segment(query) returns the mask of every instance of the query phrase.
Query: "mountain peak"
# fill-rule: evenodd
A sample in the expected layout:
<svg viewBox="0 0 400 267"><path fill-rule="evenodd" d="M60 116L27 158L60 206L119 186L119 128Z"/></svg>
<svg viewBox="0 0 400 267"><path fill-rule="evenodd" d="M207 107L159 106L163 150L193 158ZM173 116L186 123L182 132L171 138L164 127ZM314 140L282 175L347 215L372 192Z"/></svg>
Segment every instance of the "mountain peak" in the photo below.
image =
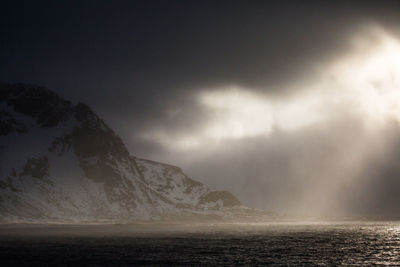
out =
<svg viewBox="0 0 400 267"><path fill-rule="evenodd" d="M2 83L0 86L0 102L12 107L14 111L22 114L28 116L35 118L37 123L41 127L53 127L58 125L62 121L67 120L72 113L72 104L68 101L61 98L58 95L44 87L26 84L10 84Z"/></svg>

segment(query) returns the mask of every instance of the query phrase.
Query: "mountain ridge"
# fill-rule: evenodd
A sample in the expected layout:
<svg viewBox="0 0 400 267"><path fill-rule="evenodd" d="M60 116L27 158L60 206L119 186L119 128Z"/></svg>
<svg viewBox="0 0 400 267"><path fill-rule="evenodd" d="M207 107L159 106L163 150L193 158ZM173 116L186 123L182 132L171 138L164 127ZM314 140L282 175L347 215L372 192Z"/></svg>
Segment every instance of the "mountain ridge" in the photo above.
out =
<svg viewBox="0 0 400 267"><path fill-rule="evenodd" d="M14 84L0 83L0 152L2 160L0 167L0 222L17 221L92 221L106 220L113 221L158 220L166 218L182 218L195 216L229 217L241 213L247 214L251 209L245 207L231 192L215 190L187 176L179 167L150 160L142 159L130 154L120 137L84 103L73 104L44 87L24 84Z"/></svg>

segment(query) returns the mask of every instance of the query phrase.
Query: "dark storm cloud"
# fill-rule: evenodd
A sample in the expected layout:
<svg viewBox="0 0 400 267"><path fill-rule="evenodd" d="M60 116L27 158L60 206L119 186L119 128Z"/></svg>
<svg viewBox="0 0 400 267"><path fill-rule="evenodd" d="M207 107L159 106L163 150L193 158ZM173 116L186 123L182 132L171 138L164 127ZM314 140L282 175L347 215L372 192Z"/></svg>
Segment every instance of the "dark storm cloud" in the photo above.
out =
<svg viewBox="0 0 400 267"><path fill-rule="evenodd" d="M141 135L150 129L161 129L174 135L196 132L208 119L208 113L193 99L200 90L234 85L274 96L282 96L304 79L308 79L325 64L346 50L349 38L369 23L377 23L393 31L398 31L400 1L300 1L260 1L31 1L2 1L0 5L0 80L8 82L25 82L45 85L70 100L86 102L121 135L133 154L185 165L196 176L216 186L233 190L248 204L265 208L273 208L270 204L280 202L282 207L307 191L299 182L305 178L304 186L310 183L307 179L313 161L322 158L326 165L329 160L327 150L340 157L343 150L336 151L335 142L317 132L280 138L233 141L215 154L194 153L198 158L191 163L187 159L190 153L171 157L172 150L150 139L143 139ZM309 150L303 147L306 142L315 149ZM301 177L296 182L289 177ZM327 140L315 142L317 137ZM347 142L339 142L338 146L344 146ZM302 161L295 163L299 157Z"/></svg>
<svg viewBox="0 0 400 267"><path fill-rule="evenodd" d="M103 1L31 2L10 1L2 2L1 27L1 79L8 81L24 81L43 84L61 91L63 95L85 100L106 116L111 113L128 118L133 116L139 125L150 117L158 118L179 92L181 102L196 89L227 84L237 84L252 88L276 90L278 83L294 81L294 75L300 75L307 69L334 56L345 45L344 40L364 22L370 20L390 21L394 19L399 4L395 2L365 1L322 2L316 1L301 3L286 1L226 1L204 1L195 3L184 1L119 1L115 2Z"/></svg>

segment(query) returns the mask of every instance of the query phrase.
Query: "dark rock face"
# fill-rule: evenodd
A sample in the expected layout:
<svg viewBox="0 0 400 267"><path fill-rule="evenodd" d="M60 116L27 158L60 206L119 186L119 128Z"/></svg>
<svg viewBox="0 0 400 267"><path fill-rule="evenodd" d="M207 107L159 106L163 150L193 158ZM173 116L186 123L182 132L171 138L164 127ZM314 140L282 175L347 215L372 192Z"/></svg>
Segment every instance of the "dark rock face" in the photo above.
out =
<svg viewBox="0 0 400 267"><path fill-rule="evenodd" d="M120 202L127 206L134 208L137 206L136 201L137 199L134 194L136 188L132 183L120 174L118 164L123 162L128 168L131 173L138 175L138 171L131 162L130 155L120 138L84 103L80 103L74 107L74 117L79 124L75 126L70 134L65 135L61 143L61 150L64 145L73 150L79 161L79 166L85 173L86 177L95 181L103 184L107 197L110 202ZM124 183L127 190L117 190ZM116 190L119 191L117 195Z"/></svg>
<svg viewBox="0 0 400 267"><path fill-rule="evenodd" d="M48 181L49 173L49 164L48 159L45 155L41 157L37 158L32 158L27 161L20 175L23 176L31 176L31 177Z"/></svg>
<svg viewBox="0 0 400 267"><path fill-rule="evenodd" d="M128 151L121 140L101 119L97 117L89 107L85 104L79 103L75 109L75 116L80 125L74 128L71 135L66 138L70 140L76 154L80 157L91 157L95 156L104 159L111 154L117 158L114 160L127 161L131 159Z"/></svg>
<svg viewBox="0 0 400 267"><path fill-rule="evenodd" d="M9 112L4 111L0 110L0 136L2 135L4 136L14 132L21 133L26 133L28 130L22 123L15 120Z"/></svg>
<svg viewBox="0 0 400 267"><path fill-rule="evenodd" d="M58 125L61 121L65 121L71 113L72 109L72 104L68 101L61 99L59 96L45 88L37 86L20 84L15 85L5 84L0 84L0 100L1 102L5 101L8 105L13 107L16 112L35 118L37 123L41 127L53 127Z"/></svg>

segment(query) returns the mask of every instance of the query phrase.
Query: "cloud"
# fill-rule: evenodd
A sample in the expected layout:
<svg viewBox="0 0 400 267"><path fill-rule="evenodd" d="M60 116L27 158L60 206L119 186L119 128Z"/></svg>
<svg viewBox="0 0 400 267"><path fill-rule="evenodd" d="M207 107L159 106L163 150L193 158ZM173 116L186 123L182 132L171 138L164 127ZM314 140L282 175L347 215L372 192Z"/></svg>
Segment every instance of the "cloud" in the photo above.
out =
<svg viewBox="0 0 400 267"><path fill-rule="evenodd" d="M171 154L192 174L217 187L227 187L238 195L248 205L262 208L310 215L335 213L346 214L353 213L384 212L386 207L379 210L367 207L355 209L353 192L357 192L359 200L367 203L373 200L384 203L387 195L371 194L371 177L387 182L387 175L384 179L369 174L369 165L374 163L376 173L385 172L391 158L381 158L386 153L391 153L392 146L399 134L400 102L400 43L395 37L380 27L374 26L352 38L353 48L325 66L318 76L313 76L297 90L283 98L235 86L200 91L193 98L203 117L199 126L182 131L169 131L168 127L156 127L143 136L165 148L166 154L157 156L168 161ZM382 191L386 192L387 188L383 186Z"/></svg>
<svg viewBox="0 0 400 267"><path fill-rule="evenodd" d="M231 86L219 88L204 89L193 96L197 106L203 116L199 127L195 127L188 131L176 131L176 127L168 127L155 124L155 128L143 133L143 137L159 142L166 146L175 147L183 149L198 148L212 142L228 139L237 139L264 135L268 135L277 130L285 132L312 125L329 120L333 117L341 116L345 113L356 113L365 123L369 123L373 128L378 123L384 123L387 119L396 120L400 119L400 52L400 45L399 41L381 28L374 26L362 34L352 38L354 46L350 52L336 59L331 63L326 65L318 75L311 76L308 82L299 86L295 92L282 99L238 86ZM185 116L181 112L184 106L179 106L179 109L170 110L167 115L173 119ZM370 39L375 40L371 44Z"/></svg>

